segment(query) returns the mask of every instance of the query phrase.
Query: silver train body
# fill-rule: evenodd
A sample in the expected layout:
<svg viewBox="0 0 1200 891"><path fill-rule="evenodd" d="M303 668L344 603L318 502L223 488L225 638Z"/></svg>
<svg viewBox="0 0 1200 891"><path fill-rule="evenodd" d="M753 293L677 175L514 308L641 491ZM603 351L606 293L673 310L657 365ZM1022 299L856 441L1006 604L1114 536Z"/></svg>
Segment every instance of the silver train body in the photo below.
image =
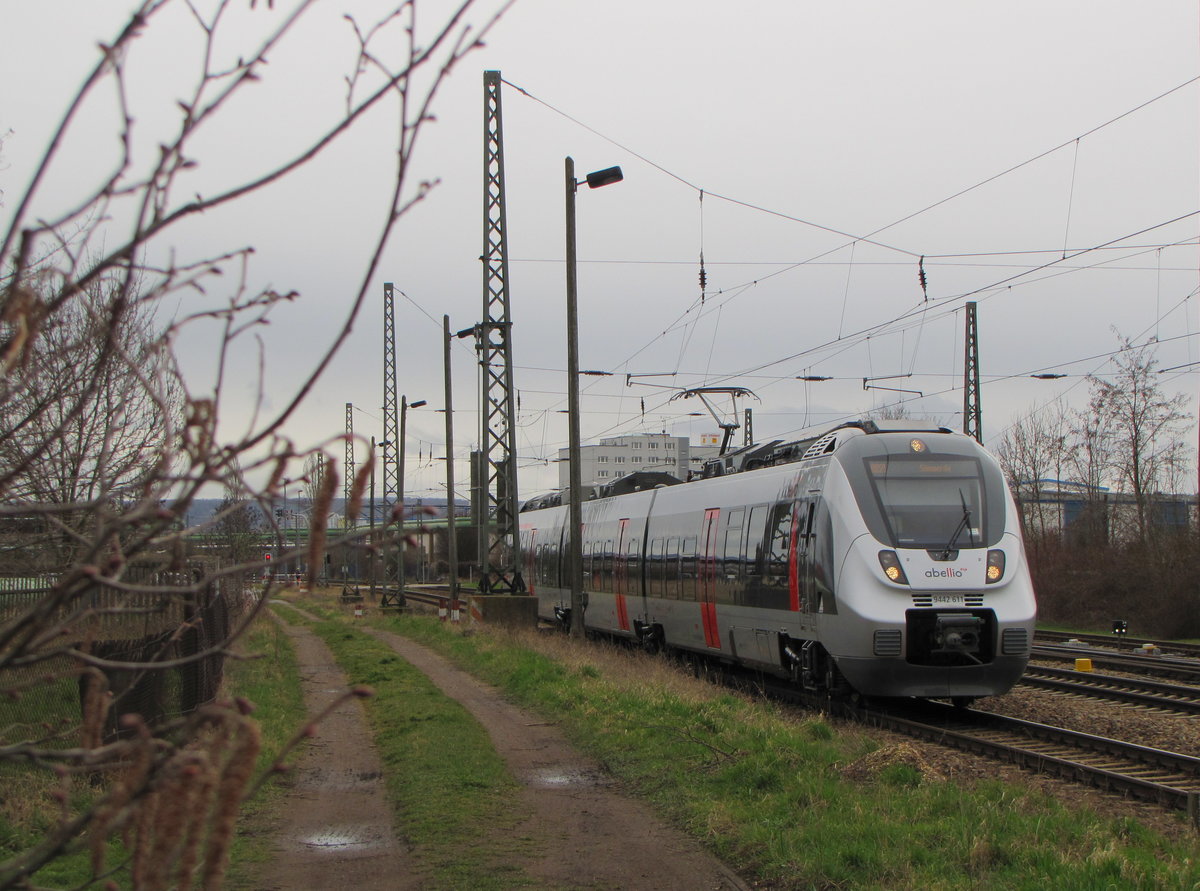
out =
<svg viewBox="0 0 1200 891"><path fill-rule="evenodd" d="M1030 654L1036 608L1016 511L998 463L969 436L909 423L900 431L867 421L839 427L812 443L798 461L582 503L585 627L748 666L791 679L806 689L884 697L947 698L962 702L1007 691L1022 675ZM570 604L566 505L522 511L520 521L525 578L543 619L568 620Z"/></svg>

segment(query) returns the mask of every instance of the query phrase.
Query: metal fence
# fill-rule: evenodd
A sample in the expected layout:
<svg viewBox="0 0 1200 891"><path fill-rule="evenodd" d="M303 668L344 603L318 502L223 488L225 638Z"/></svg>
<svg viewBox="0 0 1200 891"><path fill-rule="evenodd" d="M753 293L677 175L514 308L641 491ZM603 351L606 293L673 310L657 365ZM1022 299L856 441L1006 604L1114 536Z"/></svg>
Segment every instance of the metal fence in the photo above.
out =
<svg viewBox="0 0 1200 891"><path fill-rule="evenodd" d="M122 714L137 714L151 724L187 713L216 698L223 675L224 658L221 649L246 601L242 591L221 580L196 588L199 571L177 572L154 567L134 567L122 580L143 589L130 594L97 583L57 612L66 630L50 645L59 650L65 642L106 661L126 663L124 667L103 668L113 698L104 734L110 739L117 734ZM12 742L30 724L56 727L69 737L80 724L84 666L79 661L61 656L18 669L0 667L0 745ZM57 576L23 576L0 579L0 628L17 621L54 592ZM184 665L157 669L154 664L180 660L189 659Z"/></svg>

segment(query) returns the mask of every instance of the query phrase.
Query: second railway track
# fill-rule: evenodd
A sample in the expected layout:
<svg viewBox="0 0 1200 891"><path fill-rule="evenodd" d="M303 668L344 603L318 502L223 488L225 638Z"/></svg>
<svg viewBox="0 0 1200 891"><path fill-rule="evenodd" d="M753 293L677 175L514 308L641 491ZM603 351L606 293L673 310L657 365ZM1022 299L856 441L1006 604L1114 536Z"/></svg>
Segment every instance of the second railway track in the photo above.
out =
<svg viewBox="0 0 1200 891"><path fill-rule="evenodd" d="M1149 680L1124 677L1030 664L1020 682L1022 685L1066 693L1132 704L1150 709L1200 716L1200 687L1170 684Z"/></svg>

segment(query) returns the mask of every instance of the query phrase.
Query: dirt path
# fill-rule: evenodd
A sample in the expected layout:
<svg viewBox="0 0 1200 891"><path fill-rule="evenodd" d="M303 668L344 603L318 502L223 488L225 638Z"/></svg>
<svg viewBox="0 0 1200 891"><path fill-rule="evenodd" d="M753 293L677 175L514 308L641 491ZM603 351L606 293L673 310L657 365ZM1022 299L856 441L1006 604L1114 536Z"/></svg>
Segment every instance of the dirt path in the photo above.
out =
<svg viewBox="0 0 1200 891"><path fill-rule="evenodd" d="M688 836L662 822L643 804L619 793L600 767L571 748L557 728L506 702L496 690L457 668L430 649L390 632L368 631L424 673L446 694L460 702L488 731L495 746L522 787L522 805L532 816L517 832L537 838L544 853L540 860L525 865L527 873L550 888L677 889L689 891L748 888L739 878Z"/></svg>
<svg viewBox="0 0 1200 891"><path fill-rule="evenodd" d="M531 817L514 832L536 840L540 855L520 865L543 888L601 888L724 891L749 887L690 837L658 820L645 805L619 793L610 777L568 745L558 729L505 702L497 690L471 677L426 647L392 633L372 630L372 634L428 676L444 693L460 702L488 731L495 746L522 787L518 806ZM355 700L324 721L297 766L295 787L281 810L284 822L274 834L274 859L260 871L256 888L286 890L323 888L400 889L421 887L411 857L396 839L384 799L380 768L361 705ZM348 683L324 644L305 628L283 624L296 645L306 703L310 711L321 708Z"/></svg>
<svg viewBox="0 0 1200 891"><path fill-rule="evenodd" d="M381 767L361 703L354 699L343 704L317 726L317 735L306 744L293 769L294 785L279 812L283 822L273 830L273 856L271 862L257 872L255 889L329 889L338 887L387 891L421 887L408 853L397 840L381 779ZM295 646L306 710L313 715L348 688L348 680L323 642L308 629L279 620Z"/></svg>

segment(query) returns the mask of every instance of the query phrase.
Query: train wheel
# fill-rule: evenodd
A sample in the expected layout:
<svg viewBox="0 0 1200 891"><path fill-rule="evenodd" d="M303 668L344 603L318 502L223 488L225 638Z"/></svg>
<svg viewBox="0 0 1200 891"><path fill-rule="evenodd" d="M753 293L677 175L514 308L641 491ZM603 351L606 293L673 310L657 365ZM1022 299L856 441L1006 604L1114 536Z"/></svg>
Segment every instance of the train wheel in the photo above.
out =
<svg viewBox="0 0 1200 891"><path fill-rule="evenodd" d="M832 695L841 696L850 692L851 688L832 658L827 658L824 682L826 690Z"/></svg>
<svg viewBox="0 0 1200 891"><path fill-rule="evenodd" d="M970 707L975 702L975 697L965 696L959 696L957 697L952 697L951 701L954 708L964 710Z"/></svg>

